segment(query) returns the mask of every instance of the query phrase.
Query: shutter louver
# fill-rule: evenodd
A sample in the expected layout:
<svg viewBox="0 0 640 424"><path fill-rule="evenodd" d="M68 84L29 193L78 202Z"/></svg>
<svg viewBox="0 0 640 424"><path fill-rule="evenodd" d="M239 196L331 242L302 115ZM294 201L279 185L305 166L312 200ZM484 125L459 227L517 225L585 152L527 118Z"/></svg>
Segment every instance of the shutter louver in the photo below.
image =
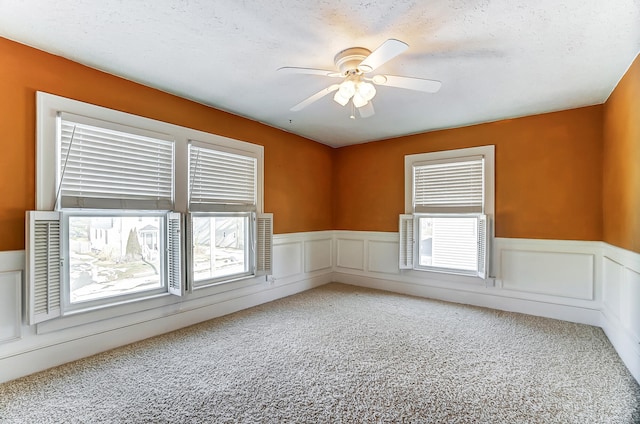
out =
<svg viewBox="0 0 640 424"><path fill-rule="evenodd" d="M181 230L182 218L180 213L172 212L168 214L168 236L167 240L168 262L168 289L169 293L178 296L182 296L184 293L183 274L182 269L181 240L182 228Z"/></svg>
<svg viewBox="0 0 640 424"><path fill-rule="evenodd" d="M193 221L192 223L193 218L192 214L188 213L185 220L185 236L184 240L186 263L186 286L185 291L192 293L194 288L194 276L193 255L193 247L194 249L193 240Z"/></svg>
<svg viewBox="0 0 640 424"><path fill-rule="evenodd" d="M489 231L488 230L488 221L486 215L482 215L478 217L478 241L477 239L478 247L478 277L483 279L487 279L489 273L488 270L488 239L487 235Z"/></svg>
<svg viewBox="0 0 640 424"><path fill-rule="evenodd" d="M273 259L272 255L273 251L273 214L258 214L256 218L256 271L256 275L271 275L273 272Z"/></svg>
<svg viewBox="0 0 640 424"><path fill-rule="evenodd" d="M484 194L483 158L471 158L467 160L452 162L439 162L414 165L414 212L419 213L483 213Z"/></svg>
<svg viewBox="0 0 640 424"><path fill-rule="evenodd" d="M189 193L189 210L194 211L256 211L257 162L256 158L215 150L198 145L190 144L189 149L189 166L190 170Z"/></svg>
<svg viewBox="0 0 640 424"><path fill-rule="evenodd" d="M136 130L131 128L132 133L108 128L109 124L104 122L105 128L84 123L82 118L63 114L61 119L60 138L61 147L60 168L61 181L60 186L60 207L67 208L142 209L165 210L173 209L173 189L174 145L170 140L135 134Z"/></svg>
<svg viewBox="0 0 640 424"><path fill-rule="evenodd" d="M26 270L27 312L28 324L32 325L61 316L60 293L61 281L60 214L56 212L28 211L26 218Z"/></svg>
<svg viewBox="0 0 640 424"><path fill-rule="evenodd" d="M414 266L414 215L404 214L400 215L399 226L399 269L412 269Z"/></svg>

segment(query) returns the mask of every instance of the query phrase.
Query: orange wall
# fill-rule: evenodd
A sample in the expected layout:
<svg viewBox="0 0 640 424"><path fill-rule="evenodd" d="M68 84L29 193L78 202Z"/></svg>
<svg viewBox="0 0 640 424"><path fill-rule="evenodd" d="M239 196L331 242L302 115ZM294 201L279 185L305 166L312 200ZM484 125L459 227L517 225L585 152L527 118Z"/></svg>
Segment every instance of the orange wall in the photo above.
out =
<svg viewBox="0 0 640 424"><path fill-rule="evenodd" d="M274 213L274 233L283 233L331 229L331 183L333 152L331 148L267 126L116 77L5 39L0 38L0 120L2 152L0 158L0 251L24 249L24 211L35 208L35 91L42 91L220 135L265 146L265 211Z"/></svg>
<svg viewBox="0 0 640 424"><path fill-rule="evenodd" d="M337 150L334 165L334 184L338 189L334 191L334 228L339 229L379 231L397 231L399 214L404 212L404 156L410 154L494 144L496 148L496 202L495 233L497 237L593 240L602 240L601 187L602 157L602 105L428 133L341 148Z"/></svg>
<svg viewBox="0 0 640 424"><path fill-rule="evenodd" d="M640 111L640 65L637 60L606 104L455 129L438 131L336 149L227 113L94 70L70 61L0 38L0 123L2 142L0 171L0 251L24 249L24 212L35 207L35 92L39 90L265 146L265 210L274 213L275 233L338 229L380 231L397 231L397 215L404 212L404 155L409 154L492 144L496 145L496 236L503 237L592 240L601 240L640 252L640 215L635 213L640 205Z"/></svg>
<svg viewBox="0 0 640 424"><path fill-rule="evenodd" d="M640 253L640 56L638 56L604 106L604 144L603 177L603 236L605 242Z"/></svg>

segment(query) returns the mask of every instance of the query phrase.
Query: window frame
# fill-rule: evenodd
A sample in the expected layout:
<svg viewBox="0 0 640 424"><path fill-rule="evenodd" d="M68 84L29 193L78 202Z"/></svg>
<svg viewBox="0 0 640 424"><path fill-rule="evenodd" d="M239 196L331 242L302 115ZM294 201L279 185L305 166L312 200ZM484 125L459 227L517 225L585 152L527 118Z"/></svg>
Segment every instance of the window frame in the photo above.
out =
<svg viewBox="0 0 640 424"><path fill-rule="evenodd" d="M440 213L436 214L432 213L413 213L415 230L415 241L416 245L414 263L413 269L420 271L424 271L449 274L454 274L475 277L477 276L478 271L474 270L467 270L460 268L449 268L440 266L428 265L421 265L421 252L422 254L420 235L420 222L422 219L439 218L451 218L455 219L460 218L472 218L476 220L477 226L475 227L476 235L476 240L480 227L480 220L487 215L476 213L470 213L466 214L456 213L446 214ZM478 247L476 244L476 259L480 259L478 256ZM480 269L480 263L476 263L478 269Z"/></svg>
<svg viewBox="0 0 640 424"><path fill-rule="evenodd" d="M126 300L74 310L66 309L59 316L68 318L59 323L51 322L41 322L45 327L56 328L64 328L63 321L76 322L71 318L79 312L90 312L102 320L112 307L116 316L141 310L146 307L131 305L143 301L149 305L159 302L163 305L179 301L170 294L184 295L189 293L187 287L184 244L185 236L184 228L188 209L188 145L191 140L196 140L201 144L225 151L241 152L256 159L256 197L255 212L257 216L268 216L271 229L272 215L263 213L264 173L264 146L258 145L156 120L43 92L36 92L36 212L57 211L56 204L57 178L59 166L57 136L58 115L62 113L113 124L117 128L137 128L143 135L152 134L162 134L174 141L174 205L173 212L165 211L171 215L168 227L170 244L180 243L179 257L170 260L179 274L172 272L167 277L170 283L164 284L163 293L149 294L143 291L141 296ZM229 280L234 283L229 289L239 288L255 284L255 277L262 275L256 271L251 275L247 275L242 278ZM197 297L205 296L219 292L219 289L201 290ZM61 284L60 290L69 290L68 281ZM252 250L250 254L256 263L258 253ZM112 209L108 213L115 214L124 209ZM272 273L272 264L269 262L268 273ZM182 275L176 282L176 275ZM58 211L58 215L62 216L62 211ZM272 242L269 237L269 249Z"/></svg>
<svg viewBox="0 0 640 424"><path fill-rule="evenodd" d="M187 283L189 292L238 280L258 276L256 265L258 261L257 254L257 230L256 223L259 184L258 171L260 160L255 154L226 146L213 146L203 143L199 140L192 139L188 141L187 152L189 157L188 168L188 190L187 239L186 251L187 263ZM247 262L247 270L241 273L232 274L226 277L212 278L196 281L195 276L193 230L193 217L204 216L241 216L246 216ZM203 170L198 163L192 163L192 149L213 151L214 163L225 163L221 166L227 169L228 165L223 159L228 155L230 161L238 160L245 163L252 162L254 167L253 190L252 199L237 200L234 196L227 196L215 197L202 196L201 187L198 191L198 201L193 201L193 185L196 175L200 177ZM217 177L212 181L216 181L218 177L224 178L217 168L205 168L205 174L210 174L212 170ZM217 184L205 185L208 190L215 192L220 188ZM240 192L246 194L246 190ZM198 171L193 174L194 169ZM246 184L243 189L247 188Z"/></svg>
<svg viewBox="0 0 640 424"><path fill-rule="evenodd" d="M407 155L405 157L405 214L401 215L400 224L401 235L400 240L400 265L401 269L465 276L475 279L485 280L477 275L484 275L487 279L490 273L488 263L482 274L436 267L428 267L419 265L420 252L419 239L419 219L426 216L461 216L465 215L472 216L486 216L486 253L490 262L491 257L490 253L492 242L494 238L494 227L493 222L495 214L495 145L490 145ZM428 163L465 161L473 157L482 157L484 161L483 202L482 213L436 213L416 212L414 204L414 167L418 165ZM412 220L408 228L405 220ZM412 234L405 234L408 230Z"/></svg>
<svg viewBox="0 0 640 424"><path fill-rule="evenodd" d="M115 125L136 128L142 131L164 134L173 138L175 143L174 211L182 213L188 212L188 144L192 139L218 150L243 153L257 158L256 213L264 213L264 147L259 145L156 120L43 92L37 92L36 125L36 210L45 211L55 210L57 164L56 160L56 120L59 111L102 121L116 123Z"/></svg>
<svg viewBox="0 0 640 424"><path fill-rule="evenodd" d="M65 209L59 211L61 215L61 254L66 260L62 264L61 287L61 303L63 314L95 309L113 305L121 304L143 299L151 298L166 294L168 290L169 281L168 256L168 212L151 210L138 211L130 210L73 210ZM71 302L70 296L71 290L70 256L69 229L69 217L113 217L139 217L144 216L160 218L159 234L164 236L159 237L160 265L160 287L123 294L98 298L93 300L75 302Z"/></svg>
<svg viewBox="0 0 640 424"><path fill-rule="evenodd" d="M187 218L188 220L187 231L189 235L187 239L191 245L186 247L187 259L187 278L189 290L193 291L212 286L253 277L256 276L255 265L257 260L253 247L255 244L255 213L251 212L190 212ZM245 269L243 272L231 274L219 277L211 277L196 281L195 276L195 267L193 262L195 258L193 251L194 244L193 239L193 217L237 217L245 217L245 242L247 243L245 247Z"/></svg>

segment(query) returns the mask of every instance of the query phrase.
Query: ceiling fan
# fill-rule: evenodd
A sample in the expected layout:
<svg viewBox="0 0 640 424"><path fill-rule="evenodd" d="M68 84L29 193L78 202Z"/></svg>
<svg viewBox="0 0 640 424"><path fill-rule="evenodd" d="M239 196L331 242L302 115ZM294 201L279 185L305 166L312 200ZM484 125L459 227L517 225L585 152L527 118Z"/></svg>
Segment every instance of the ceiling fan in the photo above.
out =
<svg viewBox="0 0 640 424"><path fill-rule="evenodd" d="M335 91L334 101L345 107L351 99L353 108L358 110L361 117L365 118L373 115L375 112L371 101L376 94L375 85L394 87L431 93L437 92L441 86L441 81L410 77L378 74L367 76L378 68L406 50L409 46L405 43L396 39L389 39L372 52L366 48L358 47L349 48L340 52L335 56L334 61L339 72L314 68L284 67L277 69L281 72L318 75L344 79L341 83L332 85L314 94L292 107L291 111L299 111L314 102ZM355 118L352 112L351 118Z"/></svg>

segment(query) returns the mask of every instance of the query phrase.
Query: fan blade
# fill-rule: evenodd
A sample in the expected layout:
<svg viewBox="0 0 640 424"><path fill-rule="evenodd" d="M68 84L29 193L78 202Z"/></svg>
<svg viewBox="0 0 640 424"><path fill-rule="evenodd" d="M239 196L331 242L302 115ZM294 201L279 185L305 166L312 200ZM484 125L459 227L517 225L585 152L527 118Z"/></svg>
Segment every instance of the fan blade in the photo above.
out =
<svg viewBox="0 0 640 424"><path fill-rule="evenodd" d="M371 101L369 101L369 102L359 108L358 109L361 118L367 118L375 114L375 111L373 105Z"/></svg>
<svg viewBox="0 0 640 424"><path fill-rule="evenodd" d="M359 69L364 72L370 72L376 69L403 52L409 47L406 43L395 39L388 39L361 62L358 66Z"/></svg>
<svg viewBox="0 0 640 424"><path fill-rule="evenodd" d="M376 75L372 80L375 84L388 86L431 93L434 93L440 90L442 84L440 81L409 77L386 75Z"/></svg>
<svg viewBox="0 0 640 424"><path fill-rule="evenodd" d="M313 68L289 67L281 67L276 71L295 74L306 74L319 75L331 77L344 77L341 73L329 70L317 69Z"/></svg>
<svg viewBox="0 0 640 424"><path fill-rule="evenodd" d="M294 106L290 110L295 112L301 110L310 104L316 101L330 93L339 89L340 85L338 84L334 84L316 93Z"/></svg>

